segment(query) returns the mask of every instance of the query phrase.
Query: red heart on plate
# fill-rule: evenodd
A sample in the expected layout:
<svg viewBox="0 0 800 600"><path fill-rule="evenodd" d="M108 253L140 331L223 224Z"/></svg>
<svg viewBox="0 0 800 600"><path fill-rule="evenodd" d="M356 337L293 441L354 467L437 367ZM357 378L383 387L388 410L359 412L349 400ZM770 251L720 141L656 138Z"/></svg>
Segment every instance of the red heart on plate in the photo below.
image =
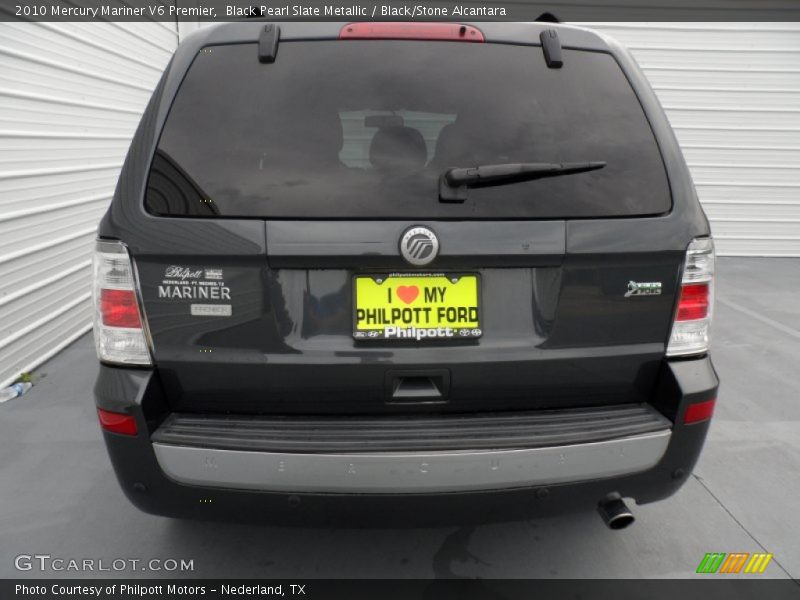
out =
<svg viewBox="0 0 800 600"><path fill-rule="evenodd" d="M396 293L397 297L401 299L404 303L409 304L415 300L419 294L419 288L416 286L398 286Z"/></svg>

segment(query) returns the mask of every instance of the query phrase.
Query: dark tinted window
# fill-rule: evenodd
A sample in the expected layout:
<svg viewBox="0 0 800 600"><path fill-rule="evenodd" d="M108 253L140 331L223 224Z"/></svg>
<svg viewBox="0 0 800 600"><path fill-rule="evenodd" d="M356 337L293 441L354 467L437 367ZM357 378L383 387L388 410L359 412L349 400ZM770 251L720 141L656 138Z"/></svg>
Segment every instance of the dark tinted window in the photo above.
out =
<svg viewBox="0 0 800 600"><path fill-rule="evenodd" d="M287 218L558 218L658 214L670 210L670 196L664 168L654 137L635 95L612 56L602 53L565 50L563 69L547 69L539 47L414 41L330 41L322 42L283 42L275 64L259 64L255 44L215 46L199 54L179 90L158 145L145 199L149 211L163 215L280 217ZM438 177L446 168L515 162L607 162L604 170L482 189L470 189L465 204L443 204L438 201Z"/></svg>

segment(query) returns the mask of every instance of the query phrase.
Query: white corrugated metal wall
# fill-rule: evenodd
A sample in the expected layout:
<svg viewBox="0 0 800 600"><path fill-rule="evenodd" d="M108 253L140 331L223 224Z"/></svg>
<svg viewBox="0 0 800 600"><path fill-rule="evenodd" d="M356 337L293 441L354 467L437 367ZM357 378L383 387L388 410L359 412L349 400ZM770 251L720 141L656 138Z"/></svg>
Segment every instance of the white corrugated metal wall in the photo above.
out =
<svg viewBox="0 0 800 600"><path fill-rule="evenodd" d="M621 23L599 25L595 28L616 38L631 50L656 91L676 132L693 175L700 199L711 221L719 255L800 256L800 23Z"/></svg>
<svg viewBox="0 0 800 600"><path fill-rule="evenodd" d="M21 373L42 362L91 326L90 295L90 261L96 226L110 200L127 147L153 88L177 44L177 29L175 23L0 23L0 388L5 386Z"/></svg>
<svg viewBox="0 0 800 600"><path fill-rule="evenodd" d="M0 25L0 386L42 361L90 327L90 254L95 227L111 196L126 148L150 93L178 40L174 23L15 24L4 23ZM734 23L606 23L595 27L628 45L644 69L666 109L692 169L702 203L711 218L720 255L800 256L800 24ZM196 29L197 24L181 22L181 35Z"/></svg>

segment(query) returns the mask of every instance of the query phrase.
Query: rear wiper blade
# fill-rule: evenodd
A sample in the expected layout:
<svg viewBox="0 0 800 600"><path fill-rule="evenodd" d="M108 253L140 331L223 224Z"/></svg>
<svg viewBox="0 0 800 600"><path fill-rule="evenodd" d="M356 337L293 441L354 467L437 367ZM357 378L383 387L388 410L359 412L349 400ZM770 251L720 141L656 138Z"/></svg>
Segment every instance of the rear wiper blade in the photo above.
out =
<svg viewBox="0 0 800 600"><path fill-rule="evenodd" d="M466 198L466 192L468 188L474 188L504 185L546 178L575 174L600 169L606 166L606 162L596 161L592 162L556 163L512 163L461 168L450 168L441 175L439 181L439 199L443 202L464 202Z"/></svg>

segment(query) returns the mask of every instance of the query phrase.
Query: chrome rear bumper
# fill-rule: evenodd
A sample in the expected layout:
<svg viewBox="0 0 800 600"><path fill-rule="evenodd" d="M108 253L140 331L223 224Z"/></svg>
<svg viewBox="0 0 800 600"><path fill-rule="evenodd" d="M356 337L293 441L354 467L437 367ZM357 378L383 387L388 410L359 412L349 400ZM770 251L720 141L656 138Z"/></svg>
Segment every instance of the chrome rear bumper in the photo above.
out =
<svg viewBox="0 0 800 600"><path fill-rule="evenodd" d="M207 448L158 443L153 444L158 464L170 479L183 484L221 488L304 493L426 493L494 490L582 481L626 475L646 470L656 465L665 453L672 431L666 430L590 443L521 449L400 452L334 453L305 453L271 452Z"/></svg>

